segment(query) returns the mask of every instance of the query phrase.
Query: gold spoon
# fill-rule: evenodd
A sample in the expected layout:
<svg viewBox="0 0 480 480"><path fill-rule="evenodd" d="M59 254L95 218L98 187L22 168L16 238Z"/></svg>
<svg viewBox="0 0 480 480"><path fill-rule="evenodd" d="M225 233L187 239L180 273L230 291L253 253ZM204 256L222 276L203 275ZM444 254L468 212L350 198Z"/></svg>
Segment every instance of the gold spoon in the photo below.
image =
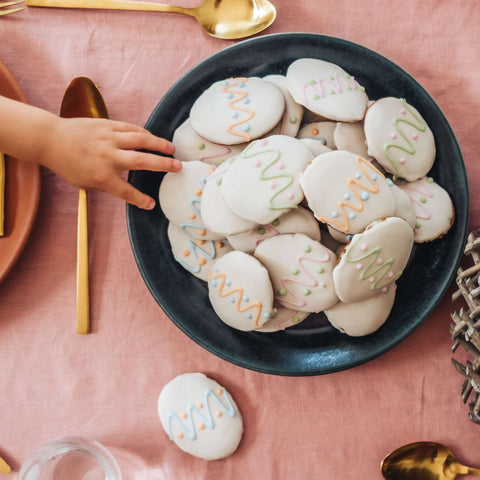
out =
<svg viewBox="0 0 480 480"><path fill-rule="evenodd" d="M440 444L431 442L418 442L401 447L387 455L381 464L381 472L385 479L390 480L454 480L459 474L464 475L468 474L478 476L480 476L480 469L473 468L465 466L459 463L452 452L446 447Z"/></svg>
<svg viewBox="0 0 480 480"><path fill-rule="evenodd" d="M77 239L77 333L82 334L86 334L90 333L89 300L88 261L88 233L87 210L87 195L85 189L80 189L79 193ZM60 116L67 118L77 117L108 118L107 110L102 97L97 87L89 78L83 77L77 77L71 82L66 91L61 106Z"/></svg>
<svg viewBox="0 0 480 480"><path fill-rule="evenodd" d="M168 12L188 15L194 17L208 34L215 37L225 39L235 39L250 36L262 31L272 24L276 16L276 8L267 0L205 0L200 6L193 8L187 8L178 6L130 0L26 0L27 6L70 8L105 9L123 10Z"/></svg>

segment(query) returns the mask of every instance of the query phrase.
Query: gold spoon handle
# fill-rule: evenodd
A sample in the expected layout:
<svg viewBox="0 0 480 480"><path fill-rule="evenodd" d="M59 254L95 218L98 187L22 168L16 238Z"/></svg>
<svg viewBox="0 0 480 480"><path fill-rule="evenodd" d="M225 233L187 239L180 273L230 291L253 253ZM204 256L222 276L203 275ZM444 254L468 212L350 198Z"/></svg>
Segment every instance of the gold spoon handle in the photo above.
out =
<svg viewBox="0 0 480 480"><path fill-rule="evenodd" d="M77 333L82 334L88 334L90 331L89 306L89 290L88 267L88 239L87 206L87 195L85 190L79 189L78 217L77 234Z"/></svg>
<svg viewBox="0 0 480 480"><path fill-rule="evenodd" d="M467 470L468 470L465 474L475 475L476 476L480 476L480 469L468 467Z"/></svg>
<svg viewBox="0 0 480 480"><path fill-rule="evenodd" d="M186 14L194 17L194 9L187 8L171 5L138 1L120 0L27 0L26 3L28 6L43 7L68 8L103 9L138 11L148 11L165 12Z"/></svg>

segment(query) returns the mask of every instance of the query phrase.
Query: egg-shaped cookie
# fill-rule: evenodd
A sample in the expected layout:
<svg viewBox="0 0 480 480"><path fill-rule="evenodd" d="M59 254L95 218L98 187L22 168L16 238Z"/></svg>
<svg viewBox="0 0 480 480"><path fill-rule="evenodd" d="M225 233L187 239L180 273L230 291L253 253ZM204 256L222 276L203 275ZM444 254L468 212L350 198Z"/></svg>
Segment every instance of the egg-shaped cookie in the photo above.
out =
<svg viewBox="0 0 480 480"><path fill-rule="evenodd" d="M338 300L333 283L332 271L336 263L336 255L318 242L302 234L285 234L275 236L260 243L254 254L268 270L275 292L275 300L281 305L290 309L306 312L319 312L334 305Z"/></svg>
<svg viewBox="0 0 480 480"><path fill-rule="evenodd" d="M302 139L312 139L320 141L322 144L330 150L337 150L334 140L334 131L336 127L336 122L330 121L320 121L307 124L303 126L298 133L297 138Z"/></svg>
<svg viewBox="0 0 480 480"><path fill-rule="evenodd" d="M318 156L306 169L301 179L301 184L309 206L318 220L326 223L335 229L346 234L358 233L373 221L393 215L395 208L395 200L391 191L392 182L384 177L381 173L366 160L359 156L345 151L333 151Z"/></svg>
<svg viewBox="0 0 480 480"><path fill-rule="evenodd" d="M353 235L351 241L347 246L333 272L333 276L336 292L340 300L346 303L363 301L387 290L402 274L404 269L408 262L413 245L414 237L411 227L405 220L397 217L392 217L372 223L363 233Z"/></svg>
<svg viewBox="0 0 480 480"><path fill-rule="evenodd" d="M407 194L413 206L415 214L415 223L414 228L415 242L420 243L431 241L436 239L447 233L454 221L455 213L452 201L446 190L436 183L432 177L425 177L414 182L399 183L398 187Z"/></svg>
<svg viewBox="0 0 480 480"><path fill-rule="evenodd" d="M200 95L191 108L190 117L192 127L199 135L213 142L226 145L232 145L244 143L260 137L271 131L280 121L285 109L285 99L279 88L271 83L256 77L243 78L232 78L216 82Z"/></svg>
<svg viewBox="0 0 480 480"><path fill-rule="evenodd" d="M310 210L298 206L297 208L284 214L269 224L256 226L254 229L248 232L234 235L229 235L227 238L234 249L243 251L247 253L252 253L260 243L266 239L280 234L291 233L302 233L317 241L321 240L320 228L318 223Z"/></svg>
<svg viewBox="0 0 480 480"><path fill-rule="evenodd" d="M176 225L187 234L193 238L197 238L203 240L213 240L225 238L224 237L208 230L204 224L202 219L200 210L201 206L201 199L206 179L213 167L211 165L197 161L183 162L183 169L179 172L170 172L165 175L160 185L159 192L159 198L160 206L167 219Z"/></svg>
<svg viewBox="0 0 480 480"><path fill-rule="evenodd" d="M369 107L365 116L364 127L369 153L389 172L408 181L414 181L426 175L433 165L436 154L435 140L432 132L419 112L404 99L392 97L385 97L376 101Z"/></svg>
<svg viewBox="0 0 480 480"><path fill-rule="evenodd" d="M206 460L215 460L224 458L235 452L241 441L244 429L242 416L236 403L232 397L224 387L214 380L201 373L186 373L176 377L164 386L159 396L158 403L158 412L161 423L169 438L182 450L196 457Z"/></svg>
<svg viewBox="0 0 480 480"><path fill-rule="evenodd" d="M393 185L391 188L395 198L396 206L393 216L403 218L410 225L412 229L415 228L416 222L416 216L414 207L408 195L401 189L397 185Z"/></svg>
<svg viewBox="0 0 480 480"><path fill-rule="evenodd" d="M333 138L335 145L338 150L344 150L358 155L364 158L368 158L369 156L367 147L365 134L362 122L349 123L345 122L337 122L333 134Z"/></svg>
<svg viewBox="0 0 480 480"><path fill-rule="evenodd" d="M386 291L375 296L362 301L350 303L339 302L329 309L325 310L325 314L330 323L336 328L347 335L356 337L368 335L379 329L385 322L390 314L394 303L396 291L396 284L391 284Z"/></svg>
<svg viewBox="0 0 480 480"><path fill-rule="evenodd" d="M239 216L257 224L268 224L283 214L296 207L303 199L303 192L300 186L300 175L304 170L313 157L308 147L299 140L288 136L280 135L274 135L253 142L237 157L225 175L222 182L222 188L225 200L230 209Z"/></svg>
<svg viewBox="0 0 480 480"><path fill-rule="evenodd" d="M303 58L293 62L289 67L286 74L288 87L295 101L317 114L333 120L351 122L362 120L364 116L368 100L365 90L356 80L338 65L318 59Z"/></svg>
<svg viewBox="0 0 480 480"><path fill-rule="evenodd" d="M175 146L174 157L182 161L201 161L213 165L219 165L228 158L240 152L245 148L245 144L235 145L223 145L209 141L197 134L193 129L189 117L176 129L173 135L172 142Z"/></svg>
<svg viewBox="0 0 480 480"><path fill-rule="evenodd" d="M206 240L194 239L183 231L173 223L169 222L167 233L171 247L173 256L178 263L189 272L202 280L207 281L210 271L217 259L233 249L225 239L221 240Z"/></svg>
<svg viewBox="0 0 480 480"><path fill-rule="evenodd" d="M208 285L209 299L214 310L222 321L233 328L244 331L250 331L261 327L274 313L273 304L274 296L271 282L267 270L256 258L243 252L237 251L232 251L220 258L215 264L210 273Z"/></svg>

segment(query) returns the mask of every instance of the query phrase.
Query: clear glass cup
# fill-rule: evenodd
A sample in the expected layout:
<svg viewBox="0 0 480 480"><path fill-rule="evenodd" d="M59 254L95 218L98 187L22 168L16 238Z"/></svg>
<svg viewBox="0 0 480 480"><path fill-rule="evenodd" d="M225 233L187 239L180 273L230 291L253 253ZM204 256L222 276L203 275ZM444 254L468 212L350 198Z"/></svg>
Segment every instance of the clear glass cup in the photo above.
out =
<svg viewBox="0 0 480 480"><path fill-rule="evenodd" d="M41 447L28 458L21 467L16 480L122 480L121 471L113 455L102 445L95 441L79 437L64 437L52 441Z"/></svg>

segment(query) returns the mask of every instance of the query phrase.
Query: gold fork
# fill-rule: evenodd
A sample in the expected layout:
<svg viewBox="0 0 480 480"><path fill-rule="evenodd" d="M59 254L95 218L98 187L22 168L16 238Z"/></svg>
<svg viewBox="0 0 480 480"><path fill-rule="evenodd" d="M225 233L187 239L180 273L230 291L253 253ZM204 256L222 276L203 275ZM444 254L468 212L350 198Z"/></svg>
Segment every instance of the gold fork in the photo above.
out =
<svg viewBox="0 0 480 480"><path fill-rule="evenodd" d="M0 1L0 16L4 16L13 13L20 11L24 9L24 6L15 8L7 9L3 8L23 3L24 0L14 0L16 1L3 2L5 1Z"/></svg>

